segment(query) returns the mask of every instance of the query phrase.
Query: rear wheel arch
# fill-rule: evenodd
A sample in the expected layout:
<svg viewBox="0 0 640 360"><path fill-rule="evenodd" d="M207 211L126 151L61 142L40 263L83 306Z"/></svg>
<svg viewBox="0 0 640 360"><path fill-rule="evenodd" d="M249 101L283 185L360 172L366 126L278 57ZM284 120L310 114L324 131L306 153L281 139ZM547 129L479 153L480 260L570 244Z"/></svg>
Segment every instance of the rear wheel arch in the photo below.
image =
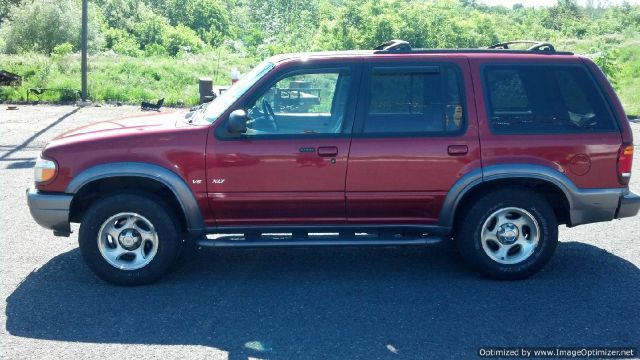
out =
<svg viewBox="0 0 640 360"><path fill-rule="evenodd" d="M491 166L475 170L460 178L447 194L443 204L443 208L439 221L439 225L449 228L454 228L456 221L464 210L477 199L490 192L501 189L519 187L531 190L543 196L553 209L559 223L571 224L571 210L573 206L573 194L577 193L577 188L570 179L558 171L546 166L523 164L508 164Z"/></svg>
<svg viewBox="0 0 640 360"><path fill-rule="evenodd" d="M553 210L559 223L566 223L570 222L570 205L569 200L566 194L558 185L548 181L535 178L525 178L520 177L516 178L509 178L499 179L483 182L473 187L464 193L459 200L453 213L453 225L459 219L464 210L469 208L473 203L482 197L492 192L504 189L514 189L521 188L530 190L542 196L549 204Z"/></svg>
<svg viewBox="0 0 640 360"><path fill-rule="evenodd" d="M203 217L194 195L184 180L172 171L157 165L142 163L111 163L92 167L78 174L68 185L65 192L74 195L71 205L70 219L74 222L80 222L83 212L87 210L90 204L110 193L130 189L151 193L162 199L169 207L173 209L179 218L180 222L189 233L193 234L204 232L205 227Z"/></svg>

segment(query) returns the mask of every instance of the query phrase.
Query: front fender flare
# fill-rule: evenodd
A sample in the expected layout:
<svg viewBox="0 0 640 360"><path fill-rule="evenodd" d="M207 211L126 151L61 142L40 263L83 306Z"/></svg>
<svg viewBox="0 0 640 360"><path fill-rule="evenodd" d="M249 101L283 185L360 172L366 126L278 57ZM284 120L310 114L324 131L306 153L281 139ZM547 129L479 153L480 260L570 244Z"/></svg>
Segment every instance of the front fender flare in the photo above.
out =
<svg viewBox="0 0 640 360"><path fill-rule="evenodd" d="M172 171L161 166L147 163L133 162L118 162L98 165L89 168L83 171L73 178L66 188L65 193L72 194L76 194L84 186L96 180L115 177L142 177L160 182L171 190L178 201L186 218L187 225L187 229L190 234L199 233L204 233L205 227L203 216L199 206L193 193L184 180L178 175Z"/></svg>

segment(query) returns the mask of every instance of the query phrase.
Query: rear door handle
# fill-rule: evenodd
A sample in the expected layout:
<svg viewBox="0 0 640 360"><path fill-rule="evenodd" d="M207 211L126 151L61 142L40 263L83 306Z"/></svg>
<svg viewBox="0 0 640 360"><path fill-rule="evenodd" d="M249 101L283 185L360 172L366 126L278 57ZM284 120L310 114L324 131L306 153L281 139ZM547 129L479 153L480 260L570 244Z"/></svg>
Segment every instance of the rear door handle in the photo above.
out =
<svg viewBox="0 0 640 360"><path fill-rule="evenodd" d="M453 156L457 156L464 155L468 153L468 146L466 145L449 145L448 148L448 154Z"/></svg>
<svg viewBox="0 0 640 360"><path fill-rule="evenodd" d="M335 146L321 146L323 147L318 147L317 150L318 156L325 157L332 157L337 155L338 153L338 148Z"/></svg>

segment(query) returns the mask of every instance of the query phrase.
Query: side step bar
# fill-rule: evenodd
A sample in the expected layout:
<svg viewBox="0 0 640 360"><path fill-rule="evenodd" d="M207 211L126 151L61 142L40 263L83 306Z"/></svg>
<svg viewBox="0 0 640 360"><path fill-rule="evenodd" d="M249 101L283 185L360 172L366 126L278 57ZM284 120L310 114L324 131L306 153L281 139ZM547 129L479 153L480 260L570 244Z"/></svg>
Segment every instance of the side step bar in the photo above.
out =
<svg viewBox="0 0 640 360"><path fill-rule="evenodd" d="M424 236L426 237L402 239L277 239L271 240L267 239L253 240L207 239L209 238L197 240L197 246L226 248L229 247L317 247L324 246L328 247L347 246L395 246L418 245L428 245L442 242L442 236Z"/></svg>

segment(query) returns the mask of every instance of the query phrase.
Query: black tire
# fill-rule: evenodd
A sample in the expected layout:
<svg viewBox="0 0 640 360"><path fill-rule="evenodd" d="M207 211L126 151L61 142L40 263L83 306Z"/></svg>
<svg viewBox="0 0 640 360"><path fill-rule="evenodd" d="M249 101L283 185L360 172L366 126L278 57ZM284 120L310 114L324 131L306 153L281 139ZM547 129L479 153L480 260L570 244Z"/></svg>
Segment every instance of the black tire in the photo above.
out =
<svg viewBox="0 0 640 360"><path fill-rule="evenodd" d="M179 228L166 204L154 195L141 192L122 192L108 195L92 204L83 217L79 232L78 240L81 253L89 268L100 278L110 283L118 285L142 285L151 283L159 279L171 268L180 252L180 245L181 241ZM122 270L112 265L102 256L98 244L98 234L101 227L110 217L122 212L129 212L138 214L150 221L156 231L157 237L157 249L155 254L148 264L138 269L132 270Z"/></svg>
<svg viewBox="0 0 640 360"><path fill-rule="evenodd" d="M558 228L556 216L552 208L542 196L526 188L513 188L494 191L483 196L470 206L468 210L461 213L456 225L455 238L456 244L464 260L475 269L490 278L502 280L513 280L526 278L543 268L550 259L556 249L558 240ZM539 226L539 239L531 255L517 263L509 264L503 264L491 258L482 247L481 231L486 220L498 210L512 207L522 209L531 214Z"/></svg>

